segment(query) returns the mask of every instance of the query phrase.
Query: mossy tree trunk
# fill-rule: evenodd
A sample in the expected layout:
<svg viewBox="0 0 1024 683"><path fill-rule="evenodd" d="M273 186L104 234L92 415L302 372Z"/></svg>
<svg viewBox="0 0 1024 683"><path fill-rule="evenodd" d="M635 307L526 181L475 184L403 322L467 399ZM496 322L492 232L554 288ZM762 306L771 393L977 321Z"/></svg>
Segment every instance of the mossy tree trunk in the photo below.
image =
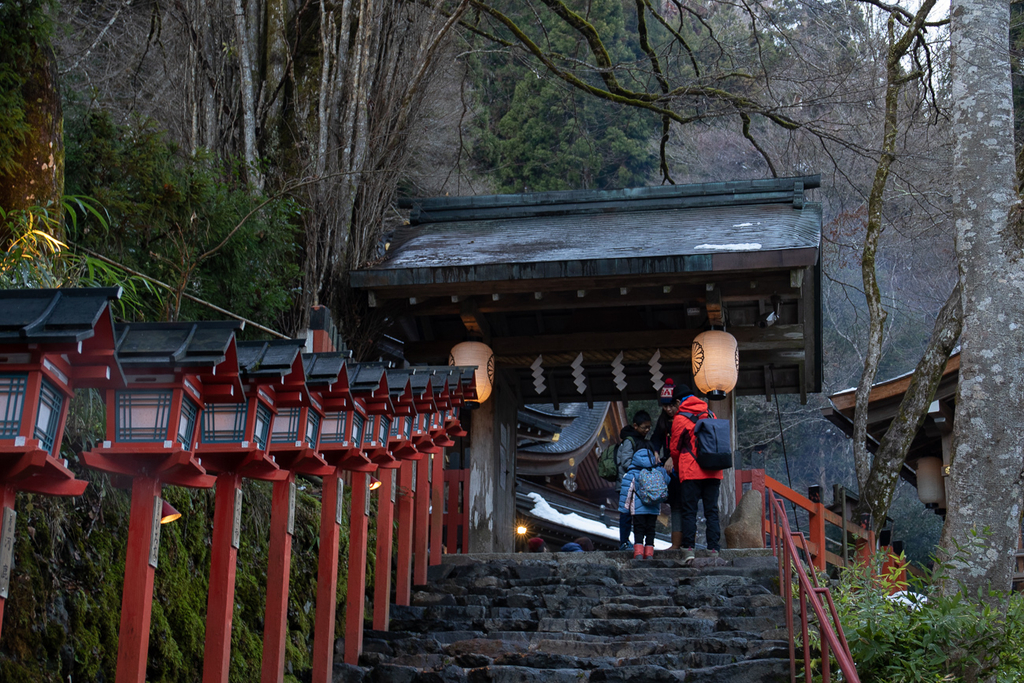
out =
<svg viewBox="0 0 1024 683"><path fill-rule="evenodd" d="M64 164L63 119L54 54L49 44L44 38L26 31L27 53L23 63L17 63L23 79L24 120L27 129L11 160L13 164L8 173L0 172L0 207L7 211L28 209L35 206L46 207L57 220L52 225L60 226L59 215L64 188ZM5 251L10 235L0 235ZM6 50L12 47L0 45Z"/></svg>

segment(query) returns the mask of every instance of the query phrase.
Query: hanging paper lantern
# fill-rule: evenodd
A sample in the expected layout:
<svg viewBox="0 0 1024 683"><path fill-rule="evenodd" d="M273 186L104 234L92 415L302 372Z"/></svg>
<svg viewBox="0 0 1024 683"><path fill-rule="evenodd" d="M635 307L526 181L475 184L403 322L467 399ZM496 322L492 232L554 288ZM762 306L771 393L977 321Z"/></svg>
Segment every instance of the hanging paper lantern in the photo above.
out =
<svg viewBox="0 0 1024 683"><path fill-rule="evenodd" d="M937 457L923 457L918 460L916 469L918 497L927 509L946 508L945 486L941 471L943 462Z"/></svg>
<svg viewBox="0 0 1024 683"><path fill-rule="evenodd" d="M449 359L449 366L476 366L475 374L477 401L482 404L489 398L494 380L494 355L490 347L481 342L468 341L457 344L452 348Z"/></svg>
<svg viewBox="0 0 1024 683"><path fill-rule="evenodd" d="M710 330L701 333L693 341L691 351L692 371L695 387L711 399L718 400L724 399L728 393L734 389L737 382L739 365L737 341L733 336L721 330Z"/></svg>

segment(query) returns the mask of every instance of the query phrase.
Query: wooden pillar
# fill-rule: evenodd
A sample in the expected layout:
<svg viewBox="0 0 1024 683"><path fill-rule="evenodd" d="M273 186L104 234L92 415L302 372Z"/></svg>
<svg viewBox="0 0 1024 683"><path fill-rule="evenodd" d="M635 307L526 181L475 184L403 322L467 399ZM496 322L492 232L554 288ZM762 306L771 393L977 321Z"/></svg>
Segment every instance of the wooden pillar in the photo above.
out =
<svg viewBox="0 0 1024 683"><path fill-rule="evenodd" d="M441 563L442 551L442 544L444 475L444 462L445 458L444 449L433 455L432 462L431 502L430 521L429 552L429 565L437 565Z"/></svg>
<svg viewBox="0 0 1024 683"><path fill-rule="evenodd" d="M344 483L341 479L341 471L335 468L334 472L323 478L319 544L319 555L317 579L317 591L312 676L313 683L331 683L333 674L333 663L336 615L341 513L343 509L343 499Z"/></svg>
<svg viewBox="0 0 1024 683"><path fill-rule="evenodd" d="M395 605L409 605L411 598L412 571L413 521L413 469L416 461L403 461L399 473L399 490L397 498L398 527L396 577L395 582Z"/></svg>
<svg viewBox="0 0 1024 683"><path fill-rule="evenodd" d="M415 492L414 511L415 516L413 550L414 559L413 576L413 584L421 586L427 584L427 560L429 529L430 479L430 468L431 464L429 454L424 454L423 458L415 462L416 472L414 479Z"/></svg>
<svg viewBox="0 0 1024 683"><path fill-rule="evenodd" d="M216 485L213 534L211 548L211 560L203 669L203 683L227 683L229 675L232 624L237 561L238 537L241 509L241 475L235 472L226 472L218 475Z"/></svg>
<svg viewBox="0 0 1024 683"><path fill-rule="evenodd" d="M159 499L161 486L158 480L143 476L133 478L129 528L122 601L116 676L115 683L144 683L146 675L154 578L159 545Z"/></svg>
<svg viewBox="0 0 1024 683"><path fill-rule="evenodd" d="M294 524L295 474L289 471L287 478L273 483L269 549L268 557L267 599L264 623L264 635L261 683L283 683L285 643L287 633L287 610L290 574L292 533Z"/></svg>
<svg viewBox="0 0 1024 683"><path fill-rule="evenodd" d="M346 603L346 620L344 661L348 664L357 665L362 650L366 575L368 524L369 476L367 472L354 471L352 475L350 521L348 580Z"/></svg>
<svg viewBox="0 0 1024 683"><path fill-rule="evenodd" d="M0 544L0 587L10 590L10 581L14 560L13 553L16 539L15 532L15 502L16 496L15 489L8 485L2 485L0 489ZM0 594L0 635L2 630L5 600L5 594Z"/></svg>
<svg viewBox="0 0 1024 683"><path fill-rule="evenodd" d="M381 486L378 490L377 529L375 580L373 604L373 629L383 631L388 630L391 594L391 579L394 507L397 490L397 473L400 463L396 462L380 469Z"/></svg>
<svg viewBox="0 0 1024 683"><path fill-rule="evenodd" d="M724 528L738 504L742 494L737 488L737 483L734 477L727 476L723 478L720 490L719 503L719 513L724 540ZM718 418L730 419L730 436L731 448L735 452L738 437L735 404L735 392L730 392L724 400L718 401L710 401L709 406Z"/></svg>
<svg viewBox="0 0 1024 683"><path fill-rule="evenodd" d="M809 513L809 531L810 541L816 546L815 555L813 559L813 564L816 569L820 571L826 571L826 545L824 503L813 503Z"/></svg>

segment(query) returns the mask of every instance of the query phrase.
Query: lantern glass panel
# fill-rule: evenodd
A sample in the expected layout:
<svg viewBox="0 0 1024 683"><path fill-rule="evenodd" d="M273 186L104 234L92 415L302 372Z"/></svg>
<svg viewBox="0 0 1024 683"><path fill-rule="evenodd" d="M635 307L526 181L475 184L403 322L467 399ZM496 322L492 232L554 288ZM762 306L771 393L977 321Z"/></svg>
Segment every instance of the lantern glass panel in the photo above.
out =
<svg viewBox="0 0 1024 683"><path fill-rule="evenodd" d="M327 412L322 422L320 439L322 443L341 443L346 441L347 431L347 419L348 413L343 411Z"/></svg>
<svg viewBox="0 0 1024 683"><path fill-rule="evenodd" d="M386 443L390 427L391 419L385 416L379 416L378 435L378 442L382 444Z"/></svg>
<svg viewBox="0 0 1024 683"><path fill-rule="evenodd" d="M306 442L312 449L317 447L321 418L320 415L309 409L307 419L305 437Z"/></svg>
<svg viewBox="0 0 1024 683"><path fill-rule="evenodd" d="M404 423L404 432L403 434L404 438L408 439L411 437L411 433L413 420L413 416L406 416Z"/></svg>
<svg viewBox="0 0 1024 683"><path fill-rule="evenodd" d="M238 404L208 404L203 411L201 436L203 443L237 443L245 440L245 430L247 415L247 403Z"/></svg>
<svg viewBox="0 0 1024 683"><path fill-rule="evenodd" d="M391 420L389 436L394 437L402 437L402 419L400 418Z"/></svg>
<svg viewBox="0 0 1024 683"><path fill-rule="evenodd" d="M120 442L150 442L166 440L172 400L172 390L153 390L149 391L115 391L116 419L116 439Z"/></svg>
<svg viewBox="0 0 1024 683"><path fill-rule="evenodd" d="M27 388L27 374L19 374L15 375L0 375L0 438L12 438L20 435L20 426L23 410L24 400Z"/></svg>
<svg viewBox="0 0 1024 683"><path fill-rule="evenodd" d="M38 413L33 437L40 441L43 449L52 455L62 409L64 397L50 381L43 379L41 385Z"/></svg>
<svg viewBox="0 0 1024 683"><path fill-rule="evenodd" d="M270 427L274 419L271 411L268 407L261 403L257 403L255 422L255 426L253 438L258 447L262 450L266 450L268 436L270 432Z"/></svg>
<svg viewBox="0 0 1024 683"><path fill-rule="evenodd" d="M353 413L352 427L351 432L352 440L351 438L352 443L358 445L362 443L364 424L365 424L365 420L364 416L358 413Z"/></svg>
<svg viewBox="0 0 1024 683"><path fill-rule="evenodd" d="M293 443L298 440L300 409L297 407L280 409L273 422L273 426L271 434L271 443Z"/></svg>
<svg viewBox="0 0 1024 683"><path fill-rule="evenodd" d="M196 424L199 413L199 406L187 397L183 397L181 413L177 433L177 439L187 450L191 450L194 438Z"/></svg>

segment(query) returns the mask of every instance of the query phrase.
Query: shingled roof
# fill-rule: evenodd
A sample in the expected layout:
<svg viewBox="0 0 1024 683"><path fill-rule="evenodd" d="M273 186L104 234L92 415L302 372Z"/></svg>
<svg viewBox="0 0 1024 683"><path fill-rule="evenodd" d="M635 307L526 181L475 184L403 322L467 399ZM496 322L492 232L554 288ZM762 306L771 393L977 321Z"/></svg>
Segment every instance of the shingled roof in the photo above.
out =
<svg viewBox="0 0 1024 683"><path fill-rule="evenodd" d="M819 176L794 179L749 181L597 192L564 192L414 200L410 225L394 233L386 260L378 265L352 273L351 280L355 287L425 285L491 281L709 271L736 269L759 259L739 258L738 254L809 250L801 259L797 253L789 257L792 265L813 265L820 239L821 205L804 202L804 190L820 186Z"/></svg>

